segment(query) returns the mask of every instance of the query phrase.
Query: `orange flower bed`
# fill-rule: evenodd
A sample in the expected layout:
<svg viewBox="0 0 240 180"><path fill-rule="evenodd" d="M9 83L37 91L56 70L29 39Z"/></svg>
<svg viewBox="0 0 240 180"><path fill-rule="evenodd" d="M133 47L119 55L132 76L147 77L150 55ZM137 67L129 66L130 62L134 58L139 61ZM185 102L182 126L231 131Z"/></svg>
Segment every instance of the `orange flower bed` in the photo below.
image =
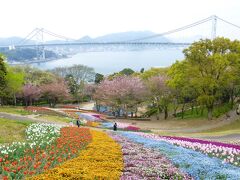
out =
<svg viewBox="0 0 240 180"><path fill-rule="evenodd" d="M87 121L86 126L94 127L98 127L100 124L101 123L95 122Z"/></svg>
<svg viewBox="0 0 240 180"><path fill-rule="evenodd" d="M33 149L28 149L24 150L24 157L20 157L18 161L13 161L7 160L2 164L3 176L4 179L21 179L25 177L29 177L33 175L39 174L48 169L52 168L61 163L72 158L76 157L81 149L85 148L87 144L91 141L92 137L90 133L89 129L85 128L69 127L65 127L61 129L61 134L59 138L57 138L55 142L45 147L37 147Z"/></svg>
<svg viewBox="0 0 240 180"><path fill-rule="evenodd" d="M55 180L67 179L71 180L72 179L107 180L119 180L121 176L123 168L123 160L122 155L121 146L105 133L104 132L94 131L90 130L93 138L91 143L87 147L87 148L80 152L79 156L69 161L67 161L60 165L55 168L49 170L40 175L34 177L33 180L50 180L57 179Z"/></svg>

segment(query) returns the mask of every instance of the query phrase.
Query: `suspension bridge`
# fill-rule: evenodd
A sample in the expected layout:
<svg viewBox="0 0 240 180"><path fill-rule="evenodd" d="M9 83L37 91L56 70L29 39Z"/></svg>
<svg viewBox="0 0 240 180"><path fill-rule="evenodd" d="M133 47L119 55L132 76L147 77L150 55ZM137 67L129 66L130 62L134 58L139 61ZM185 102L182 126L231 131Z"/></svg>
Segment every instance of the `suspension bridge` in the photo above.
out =
<svg viewBox="0 0 240 180"><path fill-rule="evenodd" d="M240 26L237 25L223 19L215 15L209 17L193 23L183 26L179 28L168 31L150 36L140 38L136 39L131 39L124 41L116 41L96 42L94 41L84 42L54 33L43 28L36 28L31 32L23 39L19 42L10 46L0 46L0 48L16 49L17 48L36 48L37 59L41 62L45 60L45 52L46 48L55 47L71 47L76 46L92 48L102 46L100 47L117 46L139 46L143 48L146 47L156 47L163 46L170 47L168 46L180 47L184 47L189 46L192 42L155 42L154 39L187 30L203 24L209 22L211 23L211 36L210 34L211 39L217 38L217 22L220 21L232 26L240 31ZM46 43L44 39L44 35L47 35L63 40L57 43ZM34 44L31 40L36 39Z"/></svg>

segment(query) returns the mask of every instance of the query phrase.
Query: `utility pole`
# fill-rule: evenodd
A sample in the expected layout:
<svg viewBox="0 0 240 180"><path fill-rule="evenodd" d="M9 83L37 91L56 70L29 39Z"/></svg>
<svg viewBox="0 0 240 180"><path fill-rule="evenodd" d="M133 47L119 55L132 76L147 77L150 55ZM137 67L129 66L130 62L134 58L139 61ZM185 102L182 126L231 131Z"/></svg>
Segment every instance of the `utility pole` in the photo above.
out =
<svg viewBox="0 0 240 180"><path fill-rule="evenodd" d="M216 38L216 32L217 28L216 30L217 26L217 17L218 16L214 15L212 17L212 27L211 38L212 40Z"/></svg>

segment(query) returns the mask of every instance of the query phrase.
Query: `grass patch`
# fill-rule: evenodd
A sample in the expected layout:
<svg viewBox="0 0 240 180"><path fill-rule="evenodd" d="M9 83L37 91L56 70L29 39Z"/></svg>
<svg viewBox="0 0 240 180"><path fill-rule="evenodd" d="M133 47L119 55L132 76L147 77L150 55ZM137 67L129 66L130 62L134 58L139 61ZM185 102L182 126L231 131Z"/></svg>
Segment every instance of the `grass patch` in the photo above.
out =
<svg viewBox="0 0 240 180"><path fill-rule="evenodd" d="M4 112L14 114L23 115L27 115L34 114L30 112L25 110L23 107L19 107L7 106L1 106L0 108L0 112Z"/></svg>
<svg viewBox="0 0 240 180"><path fill-rule="evenodd" d="M191 120L193 119L206 118L208 117L208 113L207 108L202 108L204 109L198 108L194 108L193 110L191 109L186 110L184 113L184 118L182 119L191 119ZM222 115L226 114L227 112L231 110L231 105L227 103L225 104L223 104L215 106L213 110L213 117L216 118L220 117ZM182 113L180 112L178 113L177 114L177 118L180 119L181 119Z"/></svg>
<svg viewBox="0 0 240 180"><path fill-rule="evenodd" d="M0 118L0 143L10 143L16 141L23 141L25 138L25 131L28 125L29 125L34 122L28 121L20 121L12 120L8 119Z"/></svg>
<svg viewBox="0 0 240 180"><path fill-rule="evenodd" d="M229 124L225 125L221 127L215 128L208 130L202 131L204 134L204 132L208 133L219 132L229 131L234 132L239 132L240 134L240 119L237 120Z"/></svg>
<svg viewBox="0 0 240 180"><path fill-rule="evenodd" d="M158 131L157 134L169 136L181 136L197 138L206 137L223 136L234 134L240 134L240 119L237 120L229 124L219 127L206 130L199 132L174 132L162 131ZM191 121L191 122L195 122L193 121ZM196 119L195 121L196 122Z"/></svg>
<svg viewBox="0 0 240 180"><path fill-rule="evenodd" d="M71 120L71 118L67 117L60 116L48 115L40 115L39 118L42 119L52 122L56 122L69 123Z"/></svg>

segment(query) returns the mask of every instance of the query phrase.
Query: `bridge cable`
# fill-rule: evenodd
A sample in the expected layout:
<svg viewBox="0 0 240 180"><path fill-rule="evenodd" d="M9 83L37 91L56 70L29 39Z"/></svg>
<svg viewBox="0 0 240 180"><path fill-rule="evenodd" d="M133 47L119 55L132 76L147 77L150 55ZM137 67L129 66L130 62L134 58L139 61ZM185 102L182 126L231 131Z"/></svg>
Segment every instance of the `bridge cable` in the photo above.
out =
<svg viewBox="0 0 240 180"><path fill-rule="evenodd" d="M25 43L26 40L26 42L30 40L39 32L39 28L35 28L34 30L30 32L27 36L22 39L17 43L15 44L17 45L21 45Z"/></svg>
<svg viewBox="0 0 240 180"><path fill-rule="evenodd" d="M240 29L240 26L237 25L225 20L221 18L218 17L216 18L228 24Z"/></svg>
<svg viewBox="0 0 240 180"><path fill-rule="evenodd" d="M73 41L77 41L76 40L72 38L68 38L68 37L57 34L45 29L43 29L44 32L52 36L57 37L61 39L69 40Z"/></svg>
<svg viewBox="0 0 240 180"><path fill-rule="evenodd" d="M211 20L212 20L212 16L207 18L196 22L182 27L172 30L162 33L146 37L135 39L127 41L128 42L134 41L138 41L147 39L151 39L157 37L163 36L169 34L171 34L177 32L182 31L189 28L202 24Z"/></svg>

